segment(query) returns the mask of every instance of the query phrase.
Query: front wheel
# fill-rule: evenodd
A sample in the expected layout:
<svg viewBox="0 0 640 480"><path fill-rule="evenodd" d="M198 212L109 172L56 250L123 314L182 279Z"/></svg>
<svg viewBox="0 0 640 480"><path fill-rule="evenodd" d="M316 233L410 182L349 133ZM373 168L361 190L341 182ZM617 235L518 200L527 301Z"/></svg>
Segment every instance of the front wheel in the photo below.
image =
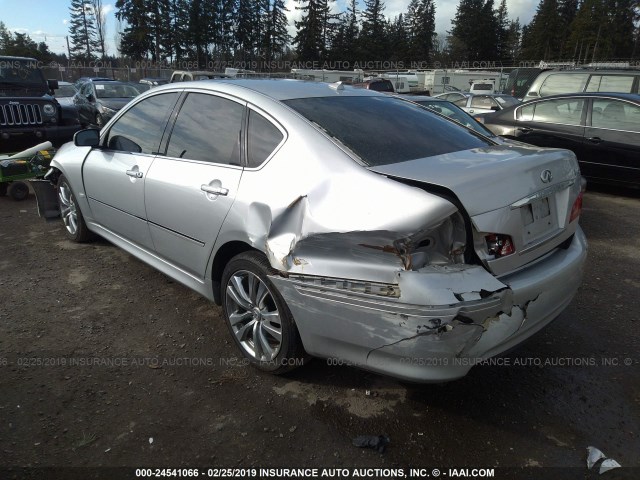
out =
<svg viewBox="0 0 640 480"><path fill-rule="evenodd" d="M87 227L80 209L77 205L76 198L66 177L62 174L58 180L57 186L58 200L62 219L64 223L66 236L71 240L78 243L90 240L93 236Z"/></svg>
<svg viewBox="0 0 640 480"><path fill-rule="evenodd" d="M222 277L222 306L227 325L236 343L244 355L257 369L276 374L281 374L303 364L305 359L305 354L299 334L292 315L282 297L267 276L275 272L268 263L266 257L258 252L246 252L236 256L227 264Z"/></svg>

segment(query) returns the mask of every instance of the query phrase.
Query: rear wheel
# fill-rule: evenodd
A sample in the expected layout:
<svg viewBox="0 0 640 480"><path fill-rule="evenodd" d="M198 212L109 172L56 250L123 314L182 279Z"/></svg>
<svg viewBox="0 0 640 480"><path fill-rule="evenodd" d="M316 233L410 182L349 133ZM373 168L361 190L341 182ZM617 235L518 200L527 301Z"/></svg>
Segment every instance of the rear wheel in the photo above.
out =
<svg viewBox="0 0 640 480"><path fill-rule="evenodd" d="M23 182L19 181L14 181L16 182L11 182L8 186L7 191L8 195L13 199L17 201L21 201L26 199L29 194L29 189L27 184Z"/></svg>
<svg viewBox="0 0 640 480"><path fill-rule="evenodd" d="M265 256L258 252L246 252L236 256L227 264L222 277L222 306L227 325L236 343L244 355L257 369L276 374L283 373L303 364L305 359L305 354L295 322L285 302L267 275L276 272L270 266Z"/></svg>
<svg viewBox="0 0 640 480"><path fill-rule="evenodd" d="M77 205L76 198L72 190L68 181L64 175L60 175L57 185L58 200L61 212L61 216L65 226L66 237L75 242L85 242L94 237L87 227L79 207Z"/></svg>

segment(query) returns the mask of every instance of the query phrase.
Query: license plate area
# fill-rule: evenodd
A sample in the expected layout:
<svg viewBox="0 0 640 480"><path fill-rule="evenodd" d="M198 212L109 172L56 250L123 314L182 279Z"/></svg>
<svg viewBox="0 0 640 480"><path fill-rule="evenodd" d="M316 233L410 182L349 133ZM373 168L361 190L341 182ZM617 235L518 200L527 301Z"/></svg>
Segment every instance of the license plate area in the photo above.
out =
<svg viewBox="0 0 640 480"><path fill-rule="evenodd" d="M533 242L537 239L544 236L557 229L556 215L554 213L554 204L552 196L532 200L529 204L521 206L520 209L524 231L524 241L525 245Z"/></svg>

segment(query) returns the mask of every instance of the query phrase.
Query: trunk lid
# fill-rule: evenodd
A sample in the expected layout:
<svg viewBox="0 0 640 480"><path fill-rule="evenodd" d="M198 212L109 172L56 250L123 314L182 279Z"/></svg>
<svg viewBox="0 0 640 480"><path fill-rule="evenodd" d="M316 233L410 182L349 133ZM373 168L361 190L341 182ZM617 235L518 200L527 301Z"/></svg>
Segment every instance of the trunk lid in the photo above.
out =
<svg viewBox="0 0 640 480"><path fill-rule="evenodd" d="M468 150L393 164L369 167L372 171L385 175L444 187L452 191L462 203L471 217L511 205L542 190L571 181L578 182L579 168L574 154L566 150L507 145L500 145L491 147ZM548 173L542 174L547 170L551 173L550 178Z"/></svg>

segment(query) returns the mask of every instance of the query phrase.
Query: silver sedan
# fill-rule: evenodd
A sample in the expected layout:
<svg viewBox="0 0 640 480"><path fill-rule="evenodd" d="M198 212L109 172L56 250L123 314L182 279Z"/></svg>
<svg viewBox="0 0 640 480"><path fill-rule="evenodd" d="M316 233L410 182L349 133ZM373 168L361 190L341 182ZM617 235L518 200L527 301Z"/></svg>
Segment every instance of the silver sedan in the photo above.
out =
<svg viewBox="0 0 640 480"><path fill-rule="evenodd" d="M82 242L97 234L222 306L229 330L240 351L259 369L276 373L286 372L310 356L324 357L412 381L442 381L463 377L474 364L517 345L556 318L572 299L581 281L587 246L578 223L582 199L579 169L574 155L567 151L496 143L412 103L375 92L332 84L282 80L212 80L156 87L130 102L101 130L83 130L56 154L47 178L55 187L38 192L40 206L46 206L47 195L55 195L70 240Z"/></svg>

